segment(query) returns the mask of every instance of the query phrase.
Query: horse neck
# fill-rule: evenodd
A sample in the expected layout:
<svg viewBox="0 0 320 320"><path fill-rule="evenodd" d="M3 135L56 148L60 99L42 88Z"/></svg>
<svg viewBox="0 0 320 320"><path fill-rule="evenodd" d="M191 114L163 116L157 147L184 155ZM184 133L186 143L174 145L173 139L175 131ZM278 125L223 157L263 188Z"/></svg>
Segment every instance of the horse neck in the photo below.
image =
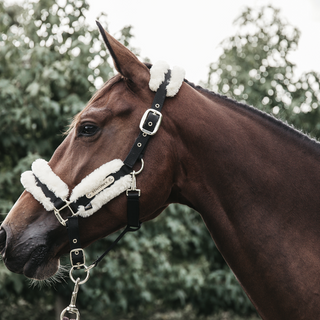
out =
<svg viewBox="0 0 320 320"><path fill-rule="evenodd" d="M273 214L271 208L279 206L278 202L297 206L301 199L313 197L319 190L320 184L319 166L320 162L320 145L311 139L270 116L252 108L212 94L212 99L196 91L192 97L187 99L187 102L180 103L173 117L174 125L173 141L176 152L178 176L177 182L183 199L187 199L189 205L205 215L211 214L214 208L219 205L228 213L248 212L253 203L258 208L263 208Z"/></svg>
<svg viewBox="0 0 320 320"><path fill-rule="evenodd" d="M319 217L320 197L314 196L320 191L320 157L319 146L308 138L270 117L252 109L223 98L211 96L188 88L189 98L183 103L179 114L182 118L177 115L176 130L180 136L176 143L179 172L177 184L183 202L193 207L201 214L219 249L249 295L255 296L254 303L263 315L271 314L274 320L288 314L277 315L275 310L264 310L263 301L273 295L276 299L282 299L286 293L279 290L276 295L273 286L276 278L280 283L293 275L288 273L289 264L296 279L299 268L307 266L309 273L319 280L313 282L320 286L318 271L315 267L315 258L319 266L320 249L312 251L305 248L314 248L319 239L320 221ZM281 266L279 270L270 271L270 261L275 261ZM299 280L286 287L286 291L295 290ZM288 257L294 257L296 262L294 268L288 261ZM272 279L265 277L262 284L261 276L265 271ZM252 276L258 268L259 277Z"/></svg>

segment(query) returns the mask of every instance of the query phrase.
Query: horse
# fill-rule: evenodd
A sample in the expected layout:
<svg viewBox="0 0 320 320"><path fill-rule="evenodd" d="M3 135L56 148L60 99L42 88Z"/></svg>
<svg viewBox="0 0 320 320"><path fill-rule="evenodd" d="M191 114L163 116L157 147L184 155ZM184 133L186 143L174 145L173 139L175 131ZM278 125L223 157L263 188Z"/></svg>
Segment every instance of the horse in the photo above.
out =
<svg viewBox="0 0 320 320"><path fill-rule="evenodd" d="M264 320L285 320L318 319L320 314L320 198L317 194L320 189L320 147L319 143L273 117L254 108L193 85L184 79L176 94L165 99L162 122L143 153L144 169L135 179L128 180L133 190L133 180L142 192L139 198L139 221L143 223L156 217L171 203L185 204L199 212L216 245L260 315ZM109 80L94 95L83 110L75 117L68 134L46 165L48 170L63 181L68 192L75 189L83 179L105 164L117 159L124 160L139 133L139 122L154 101L155 93L150 88L151 71L150 66L139 61L137 57L109 34L98 24L100 32L111 55L118 74ZM67 231L63 224L71 210L68 204L55 214L36 199L32 192L25 190L6 217L0 228L0 249L6 267L13 272L23 274L28 278L44 279L54 275L59 267L59 258L70 251ZM127 225L127 205L125 192L121 192L88 217L79 217L79 233L83 248ZM139 171L141 164L139 159L133 166L134 172Z"/></svg>

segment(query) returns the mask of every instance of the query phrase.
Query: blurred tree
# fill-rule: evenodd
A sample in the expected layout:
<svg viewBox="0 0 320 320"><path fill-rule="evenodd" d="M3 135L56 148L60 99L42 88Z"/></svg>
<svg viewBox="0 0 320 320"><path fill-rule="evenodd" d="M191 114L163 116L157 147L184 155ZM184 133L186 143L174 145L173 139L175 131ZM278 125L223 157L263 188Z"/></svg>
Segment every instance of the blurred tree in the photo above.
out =
<svg viewBox="0 0 320 320"><path fill-rule="evenodd" d="M22 6L7 6L0 0L0 57L3 62L0 66L0 94L2 101L0 108L0 127L2 138L0 142L0 188L1 210L8 210L22 190L18 180L21 172L29 168L32 161L37 157L48 158L63 138L61 133L74 115L81 110L99 85L113 74L113 68L106 62L108 55L98 36L98 32L85 24L84 17L89 5L83 0L67 1L63 5L51 0L27 2ZM191 305L196 312L209 314L222 310L232 310L239 314L247 314L255 312L251 304L217 250L199 215L191 209L174 205L153 221L143 226L139 233L127 235L117 249L109 254L93 272L93 276L80 290L78 301L81 314L90 314L90 320L126 312L128 318L134 318L133 314L154 313L154 310L164 310ZM223 42L224 52L217 63L211 65L208 84L221 92L293 121L302 116L311 116L309 122L301 118L305 129L313 128L313 114L318 113L319 91L319 75L315 73L306 74L299 80L295 81L293 73L295 66L288 61L287 56L298 44L299 32L281 19L278 11L268 6L257 12L247 8L237 21L238 35ZM25 319L27 315L35 319L54 319L53 310L56 294L69 300L72 289L65 282L41 291L29 289L21 276L12 274L0 264L0 300L1 318ZM117 235L113 235L94 244L87 250L88 260L93 261ZM127 27L122 30L120 40L130 46L131 28ZM312 106L308 110L304 104Z"/></svg>
<svg viewBox="0 0 320 320"><path fill-rule="evenodd" d="M97 30L86 25L84 17L89 5L84 1L67 1L63 4L50 0L26 1L23 5L7 6L0 0L0 85L1 107L0 128L2 138L0 142L0 210L8 211L22 190L19 180L20 173L29 169L33 160L39 157L48 159L63 139L63 132L73 116L82 109L98 86L113 75L113 69L106 61L109 55L101 43ZM215 247L199 215L194 211L175 205L155 221L147 224L137 235L129 234L118 248L101 263L79 294L78 301L81 313L90 312L90 317L100 319L102 314L114 315L123 312L143 313L193 305L196 311L210 313L220 310L232 309L239 313L252 312L253 308ZM72 290L70 284L60 283L44 290L30 289L22 276L10 273L2 264L0 268L0 299L1 319L12 318L54 319L53 309L57 295L60 301L66 299L62 304L63 309L67 304ZM116 234L89 247L87 251L91 262L111 242ZM126 45L130 47L131 27L124 27L119 38ZM105 16L102 22L106 26ZM136 53L137 49L129 47Z"/></svg>
<svg viewBox="0 0 320 320"><path fill-rule="evenodd" d="M42 0L38 2L25 2L23 6L16 5L6 6L4 2L0 0L0 96L1 100L0 113L0 132L1 136L0 147L0 212L4 212L10 209L22 190L19 181L20 173L27 169L35 158L40 156L48 159L54 150L61 142L63 132L73 116L83 108L98 86L113 75L113 68L105 61L108 55L98 36L98 31L86 25L84 16L88 9L88 4L84 1L66 1L66 5L60 5L52 0ZM126 34L122 35L123 41L129 41L131 34L126 30Z"/></svg>
<svg viewBox="0 0 320 320"><path fill-rule="evenodd" d="M178 205L172 205L158 217L142 226L138 233L128 234L122 241L118 248L110 253L94 272L93 276L86 285L86 290L89 294L79 296L81 303L92 313L97 312L106 314L107 310L113 315L120 312L129 312L133 314L153 313L157 310L163 311L179 309L191 305L193 310L198 313L213 314L221 310L232 310L239 314L247 314L254 313L253 307L222 257L216 248L208 231L198 213L189 208ZM93 260L97 251L102 252L104 248L114 240L117 235L115 234L93 245L94 249L87 250Z"/></svg>
<svg viewBox="0 0 320 320"><path fill-rule="evenodd" d="M283 119L315 137L320 137L320 110L319 106L320 96L320 73L314 72L304 73L299 79L295 74L296 66L290 60L290 53L297 48L300 35L299 30L288 23L281 15L279 10L269 6L255 9L246 8L240 16L234 21L237 28L236 35L225 40L222 44L223 52L217 62L211 64L206 86L239 101L249 104Z"/></svg>

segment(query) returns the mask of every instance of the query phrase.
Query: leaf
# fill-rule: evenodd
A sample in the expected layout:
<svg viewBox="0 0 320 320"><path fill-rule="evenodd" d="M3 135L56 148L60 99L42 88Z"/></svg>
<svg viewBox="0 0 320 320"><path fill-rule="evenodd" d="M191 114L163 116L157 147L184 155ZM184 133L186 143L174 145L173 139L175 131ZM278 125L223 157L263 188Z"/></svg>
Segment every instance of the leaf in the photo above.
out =
<svg viewBox="0 0 320 320"><path fill-rule="evenodd" d="M27 92L29 92L31 97L33 97L37 95L39 91L40 87L40 85L36 82L32 82L26 89Z"/></svg>

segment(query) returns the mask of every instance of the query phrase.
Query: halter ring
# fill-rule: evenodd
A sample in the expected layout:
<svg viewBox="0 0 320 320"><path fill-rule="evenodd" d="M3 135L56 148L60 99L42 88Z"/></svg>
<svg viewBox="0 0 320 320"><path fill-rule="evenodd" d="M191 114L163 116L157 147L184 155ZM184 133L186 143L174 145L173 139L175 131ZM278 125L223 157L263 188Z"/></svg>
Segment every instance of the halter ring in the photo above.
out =
<svg viewBox="0 0 320 320"><path fill-rule="evenodd" d="M137 175L141 173L144 168L144 161L141 157L141 166L140 170L136 172L134 170L134 174Z"/></svg>
<svg viewBox="0 0 320 320"><path fill-rule="evenodd" d="M83 265L85 269L84 271L86 272L86 276L83 280L78 282L79 285L81 285L85 283L89 279L90 273L90 268L91 270L90 266L89 269L87 266ZM72 274L72 273L76 268L77 270L77 266L72 266L69 272L69 276L72 281L76 284L78 279L76 281L74 278Z"/></svg>

